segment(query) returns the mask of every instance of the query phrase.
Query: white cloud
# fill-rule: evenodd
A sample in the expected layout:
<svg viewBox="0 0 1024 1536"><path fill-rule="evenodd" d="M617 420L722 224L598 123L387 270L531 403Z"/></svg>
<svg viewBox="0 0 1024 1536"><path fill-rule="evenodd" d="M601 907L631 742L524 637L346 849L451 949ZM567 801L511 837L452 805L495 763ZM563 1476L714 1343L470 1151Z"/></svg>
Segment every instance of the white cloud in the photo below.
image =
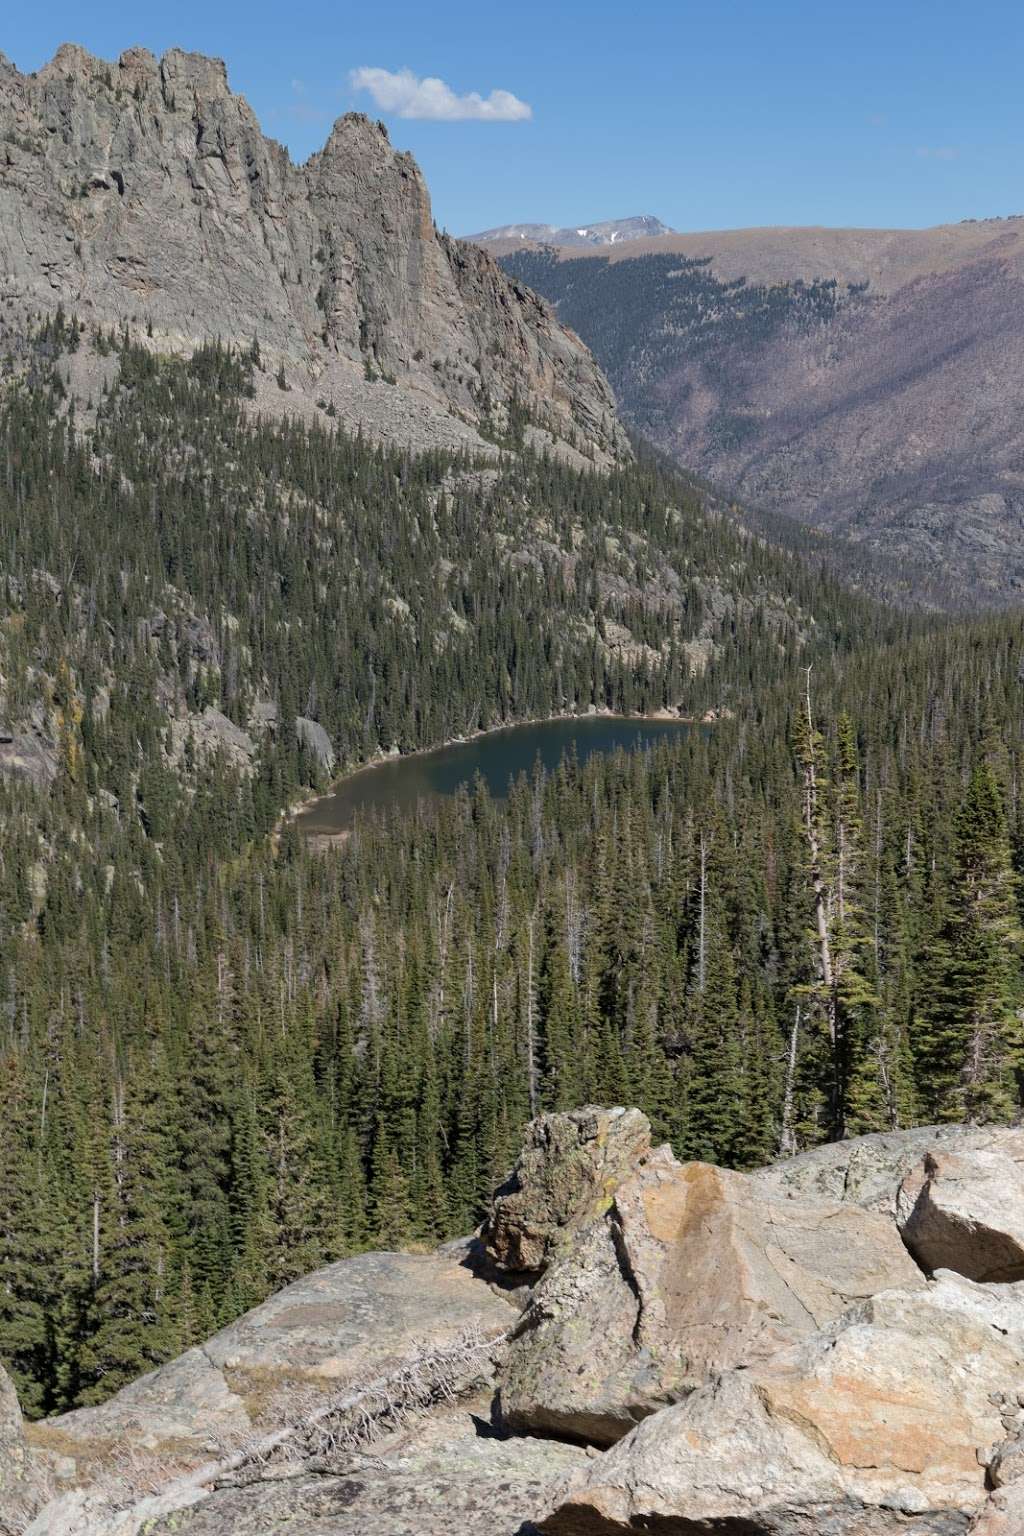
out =
<svg viewBox="0 0 1024 1536"><path fill-rule="evenodd" d="M959 158L960 150L953 146L921 146L916 151L918 158L945 161L951 161Z"/></svg>
<svg viewBox="0 0 1024 1536"><path fill-rule="evenodd" d="M510 122L530 119L533 113L530 106L510 92L496 88L485 97L474 91L458 96L445 81L435 77L418 78L408 67L394 72L378 67L362 67L352 71L349 78L353 90L368 92L379 109L406 119L423 119L439 121L477 120Z"/></svg>

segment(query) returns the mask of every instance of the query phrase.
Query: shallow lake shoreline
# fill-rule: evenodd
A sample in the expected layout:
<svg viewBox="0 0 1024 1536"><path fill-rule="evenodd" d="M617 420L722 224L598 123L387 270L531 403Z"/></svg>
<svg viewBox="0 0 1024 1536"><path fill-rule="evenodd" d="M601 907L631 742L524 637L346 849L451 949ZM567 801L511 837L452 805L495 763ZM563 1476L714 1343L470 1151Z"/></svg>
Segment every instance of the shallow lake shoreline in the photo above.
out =
<svg viewBox="0 0 1024 1536"><path fill-rule="evenodd" d="M719 711L709 710L700 716L665 709L649 712L623 713L604 708L554 714L508 721L406 752L397 751L382 752L341 774L328 789L293 804L282 817L281 824L292 822L299 826L315 812L317 807L336 796L341 788L364 776L389 765L411 762L489 738L530 728L561 723L608 720L639 723L688 725L713 723L722 716ZM305 835L313 846L344 843L352 833L350 827L334 830L310 829Z"/></svg>

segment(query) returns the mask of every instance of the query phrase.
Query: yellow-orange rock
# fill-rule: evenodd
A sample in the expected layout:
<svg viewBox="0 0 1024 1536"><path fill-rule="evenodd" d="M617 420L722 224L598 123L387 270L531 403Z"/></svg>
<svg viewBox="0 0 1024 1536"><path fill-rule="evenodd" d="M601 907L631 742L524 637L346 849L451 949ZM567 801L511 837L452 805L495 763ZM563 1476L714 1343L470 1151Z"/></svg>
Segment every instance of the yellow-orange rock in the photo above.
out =
<svg viewBox="0 0 1024 1536"><path fill-rule="evenodd" d="M679 1165L663 1147L620 1185L606 1214L592 1223L551 1267L535 1291L510 1350L501 1390L502 1413L509 1427L570 1435L605 1445L616 1441L641 1419L731 1367L765 1360L838 1317L852 1304L887 1288L925 1285L888 1216L851 1205L773 1198L746 1175L699 1163Z"/></svg>
<svg viewBox="0 0 1024 1536"><path fill-rule="evenodd" d="M690 1536L727 1532L755 1536L897 1536L944 1536L964 1530L986 1505L986 1465L1005 1434L998 1399L1024 1372L1024 1304L1018 1295L1006 1296L945 1274L927 1287L881 1293L776 1358L715 1378L687 1399L645 1421L596 1463L538 1528L552 1536L599 1536L643 1530L685 1531ZM1003 1536L1003 1527L993 1525L984 1536Z"/></svg>

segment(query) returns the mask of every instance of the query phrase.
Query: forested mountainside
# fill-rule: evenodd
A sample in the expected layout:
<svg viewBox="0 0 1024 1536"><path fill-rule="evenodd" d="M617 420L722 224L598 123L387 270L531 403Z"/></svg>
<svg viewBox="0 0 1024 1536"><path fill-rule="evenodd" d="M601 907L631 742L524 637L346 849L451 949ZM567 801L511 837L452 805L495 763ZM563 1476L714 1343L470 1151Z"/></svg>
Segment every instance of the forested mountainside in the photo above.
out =
<svg viewBox="0 0 1024 1536"><path fill-rule="evenodd" d="M511 422L502 461L379 449L343 433L323 411L319 425L259 421L247 408L265 366L257 349L200 348L187 362L164 359L109 333L88 338L108 367L94 403L79 406L62 383L84 341L80 324L58 312L25 349L2 405L7 474L5 687L0 758L50 780L73 745L61 735L117 731L126 695L163 731L168 764L219 744L243 770L313 742L329 766L358 764L382 750L408 750L507 721L589 708L698 710L727 703L755 668L773 675L801 653L892 620L703 507L695 491L645 464L628 464L606 476L523 450L525 410ZM57 694L62 712L41 708Z"/></svg>
<svg viewBox="0 0 1024 1536"><path fill-rule="evenodd" d="M755 509L787 514L860 544L907 572L913 597L941 606L966 608L1018 601L1024 574L1020 538L1024 358L1021 220L995 220L932 231L744 231L721 237L669 236L645 243L634 255L519 249L501 257L505 270L555 303L559 316L588 342L611 381L626 419L687 467ZM875 587L889 597L903 596L882 582Z"/></svg>
<svg viewBox="0 0 1024 1536"><path fill-rule="evenodd" d="M251 801L217 764L175 803L157 839L136 794L111 804L65 771L50 801L11 793L3 813L18 835L5 848L3 1081L5 1221L0 1259L0 1348L32 1413L95 1401L316 1264L362 1249L431 1241L471 1228L533 1111L591 1102L638 1102L679 1152L741 1167L845 1133L947 1119L1010 1119L1021 1105L1020 947L1022 620L1006 618L969 628L926 631L812 667L809 728L805 675L792 657L785 678L754 674L742 713L651 755L602 759L519 784L507 805L477 789L408 818L361 825L341 848L313 853L289 823L278 842L251 837ZM103 772L102 734L89 755Z"/></svg>
<svg viewBox="0 0 1024 1536"><path fill-rule="evenodd" d="M184 353L214 338L247 346L256 336L275 369L285 367L293 398L330 401L342 419L377 435L425 446L476 439L477 427L504 426L515 399L530 399L531 422L597 457L618 453L623 443L610 392L590 354L533 294L512 286L485 252L458 244L436 231L426 186L413 158L392 148L384 125L352 113L337 120L322 150L297 167L281 145L265 137L246 99L230 91L223 61L172 49L160 59L137 47L110 63L67 44L39 72L23 75L0 54L0 312L11 325L63 305L80 313L93 329L129 323L164 351ZM281 402L269 389L261 400L265 412Z"/></svg>
<svg viewBox="0 0 1024 1536"><path fill-rule="evenodd" d="M630 453L590 354L515 280L432 232L417 173L365 120L347 120L301 174L268 145L208 60L125 55L115 71L65 50L35 80L0 72L0 114L9 113L0 194L18 238L0 350L0 909L0 1353L31 1416L97 1402L318 1263L368 1247L426 1243L471 1228L534 1111L598 1099L639 1103L680 1152L738 1166L856 1131L941 1118L1006 1119L1020 1106L1021 624L1014 616L962 627L892 612L846 591L825 559L802 559L761 535L641 447ZM480 786L415 818L362 822L342 845L315 852L285 813L344 768L516 720L595 710L709 717L674 748L536 774L498 804ZM264 322L233 308L223 341L210 340L217 285L160 282L154 230L202 234L205 268L229 225L248 240L283 209L297 251L321 192L350 241L331 269L340 310L308 340L308 266L283 265ZM708 306L707 367L731 334L826 330L866 297L821 284L786 292L720 289L699 263L684 273L693 317ZM111 328L125 304L125 274L104 287L115 250L147 277L137 317ZM352 381L395 409L354 431ZM346 262L384 286L362 290L365 326L353 323ZM411 437L390 429L422 395L433 413ZM398 201L364 217L371 178ZM160 154L169 155L167 206L152 197ZM419 281L444 259L456 289ZM348 202L320 184L345 173ZM435 334L436 300L456 327ZM296 311L277 303L294 276Z"/></svg>
<svg viewBox="0 0 1024 1536"><path fill-rule="evenodd" d="M0 632L0 1106L7 1199L0 1234L0 1346L32 1413L98 1398L316 1260L390 1231L396 1237L462 1228L530 1107L522 1092L521 1000L539 1008L546 949L537 915L525 994L519 970L490 978L462 935L421 958L439 988L429 1030L434 1065L395 1101L389 1083L399 1063L379 1031L398 1028L402 1074L414 1065L391 964L410 944L399 909L418 887L434 922L432 841L411 857L429 885L371 891L373 863L310 860L287 826L277 847L270 835L283 809L340 767L518 718L589 709L738 710L813 659L907 632L906 626L705 509L692 490L641 461L602 474L521 449L525 411L482 459L386 449L346 435L324 410L315 424L254 417L251 397L268 366L257 348L200 347L187 361L166 358L58 312L26 341L10 335L0 411L3 614ZM488 1034L489 1089L474 1103L477 1056L465 1019ZM519 967L522 935L507 929L500 953ZM491 830L512 857L514 821ZM75 368L86 353L94 398ZM408 1138L432 1144L429 1165ZM466 963L481 985L454 979ZM540 1094L542 1027L534 1043Z"/></svg>
<svg viewBox="0 0 1024 1536"><path fill-rule="evenodd" d="M1020 620L957 629L892 618L737 531L641 464L601 476L525 455L488 467L374 449L330 429L254 423L242 408L256 362L212 347L178 363L114 342L115 379L74 433L59 378L79 331L66 319L39 334L3 402L4 706L9 752L47 765L33 776L4 775L1 1082L5 1212L0 1240L0 1350L33 1414L96 1400L319 1261L363 1247L430 1239L470 1227L532 1110L600 1099L638 1101L680 1150L739 1165L849 1131L949 1116L1005 1117L1018 1102ZM361 826L343 848L313 854L290 825L268 837L281 806L322 773L320 725L338 763L524 713L587 706L702 708L725 700L735 714L650 757L599 762L520 786L506 807L471 793L402 823ZM805 727L805 665L811 665L812 729Z"/></svg>

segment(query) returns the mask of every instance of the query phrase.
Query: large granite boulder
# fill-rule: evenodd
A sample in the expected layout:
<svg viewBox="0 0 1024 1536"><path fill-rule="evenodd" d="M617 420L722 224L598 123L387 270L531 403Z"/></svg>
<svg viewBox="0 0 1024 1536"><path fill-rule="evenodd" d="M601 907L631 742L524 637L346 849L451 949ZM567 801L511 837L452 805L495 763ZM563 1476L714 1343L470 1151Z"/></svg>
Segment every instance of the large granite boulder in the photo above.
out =
<svg viewBox="0 0 1024 1536"><path fill-rule="evenodd" d="M588 1107L577 1110L540 1116L527 1126L522 1153L510 1179L496 1193L482 1235L489 1256L501 1269L515 1273L541 1273L555 1253L570 1244L575 1234L607 1208L618 1185L634 1171L651 1150L651 1126L646 1116L636 1109Z"/></svg>
<svg viewBox="0 0 1024 1536"><path fill-rule="evenodd" d="M524 1531L524 1513L546 1508L562 1488L585 1471L589 1461L584 1449L539 1439L506 1440L489 1433L478 1416L462 1408L412 1422L395 1435L364 1450L340 1454L328 1465L286 1468L283 1475L263 1477L217 1488L162 1491L122 1506L88 1489L62 1497L43 1512L25 1536L244 1536L427 1536L463 1536L472 1531L494 1536L516 1536Z"/></svg>
<svg viewBox="0 0 1024 1536"><path fill-rule="evenodd" d="M1005 1131L990 1147L935 1146L903 1180L897 1199L897 1219L904 1242L919 1264L929 1272L946 1267L977 1281L1000 1283L1024 1280L1024 1132Z"/></svg>
<svg viewBox="0 0 1024 1536"><path fill-rule="evenodd" d="M641 1419L729 1368L763 1361L833 1320L854 1303L895 1285L911 1289L925 1283L903 1246L890 1217L841 1203L804 1203L773 1197L748 1176L699 1163L681 1165L662 1147L618 1187L605 1210L551 1265L535 1290L509 1350L500 1389L503 1421L512 1427L612 1444Z"/></svg>
<svg viewBox="0 0 1024 1536"><path fill-rule="evenodd" d="M869 1300L775 1359L717 1377L679 1404L648 1419L597 1462L539 1526L552 1536L593 1536L646 1530L720 1536L957 1536L985 1506L988 1461L1005 1434L999 1400L1024 1372L1024 1299L1019 1291L1004 1295L944 1274L927 1287L889 1291Z"/></svg>
<svg viewBox="0 0 1024 1536"><path fill-rule="evenodd" d="M482 1338L498 1338L517 1322L517 1310L482 1281L455 1255L443 1254L369 1253L336 1263L289 1286L196 1348L132 1383L103 1405L73 1411L56 1421L63 1433L77 1440L131 1438L134 1446L155 1449L169 1440L208 1448L252 1432L254 1423L273 1416L275 1400L320 1384L326 1390L364 1377L384 1375L425 1350L440 1348L472 1331Z"/></svg>
<svg viewBox="0 0 1024 1536"><path fill-rule="evenodd" d="M65 1416L52 1431L61 1447L80 1445L81 1486L68 1488L33 1517L40 1490L21 1479L12 1505L12 1467L39 1470L27 1450L17 1405L0 1377L0 1495L0 1534L78 1536L412 1536L487 1531L499 1536L657 1531L684 1536L1021 1536L1024 1477L1024 1280L1017 1284L1016 1193L1024 1133L1000 1129L914 1131L847 1142L751 1175L676 1160L668 1147L652 1149L649 1124L638 1111L591 1107L534 1121L515 1172L498 1194L481 1234L428 1255L366 1254L300 1280L207 1342L96 1407ZM930 1271L942 1260L986 1277L986 1284L942 1267L929 1281L910 1252Z"/></svg>
<svg viewBox="0 0 1024 1536"><path fill-rule="evenodd" d="M780 1160L750 1175L769 1192L803 1201L821 1199L834 1202L851 1203L890 1214L895 1214L897 1193L904 1178L918 1165L929 1151L939 1148L951 1151L997 1148L1019 1133L1000 1127L969 1127L949 1124L872 1134L815 1147L795 1156Z"/></svg>

